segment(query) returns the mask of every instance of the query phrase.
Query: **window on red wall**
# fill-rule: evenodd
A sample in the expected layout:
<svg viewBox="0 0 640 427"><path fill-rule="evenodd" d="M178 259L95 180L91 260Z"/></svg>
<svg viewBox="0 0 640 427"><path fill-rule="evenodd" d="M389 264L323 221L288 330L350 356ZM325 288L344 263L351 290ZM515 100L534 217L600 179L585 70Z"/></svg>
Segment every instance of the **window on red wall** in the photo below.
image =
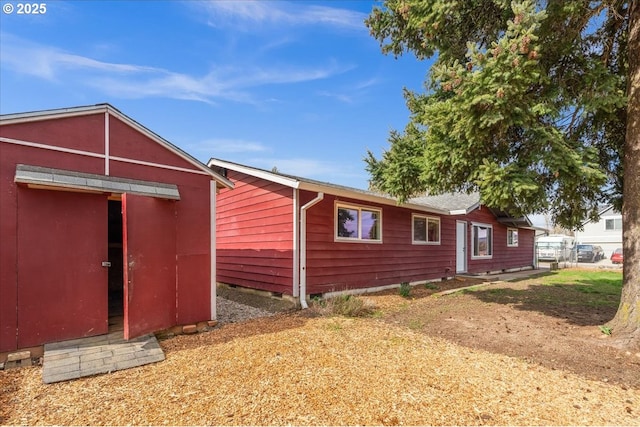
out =
<svg viewBox="0 0 640 427"><path fill-rule="evenodd" d="M412 237L413 235L412 244L440 244L440 218L436 217L431 217L413 214L412 217Z"/></svg>
<svg viewBox="0 0 640 427"><path fill-rule="evenodd" d="M472 231L472 238L473 246L472 257L477 258L492 258L492 226L487 224L473 224Z"/></svg>
<svg viewBox="0 0 640 427"><path fill-rule="evenodd" d="M381 229L381 224L382 214L381 210L365 207L342 205L336 205L336 240L359 241L369 241L382 242Z"/></svg>
<svg viewBox="0 0 640 427"><path fill-rule="evenodd" d="M510 247L517 247L518 245L518 230L516 229L509 228L507 231L507 246Z"/></svg>

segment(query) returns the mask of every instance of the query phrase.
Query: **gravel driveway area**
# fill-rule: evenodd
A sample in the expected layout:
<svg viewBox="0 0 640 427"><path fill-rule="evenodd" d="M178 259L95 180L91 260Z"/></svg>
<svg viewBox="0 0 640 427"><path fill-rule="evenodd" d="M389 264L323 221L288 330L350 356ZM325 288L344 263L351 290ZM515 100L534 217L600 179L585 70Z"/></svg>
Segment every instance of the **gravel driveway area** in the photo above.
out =
<svg viewBox="0 0 640 427"><path fill-rule="evenodd" d="M218 324L221 325L246 321L252 319L271 316L275 313L259 308L258 308L231 300L220 297L217 297L217 302L216 307Z"/></svg>

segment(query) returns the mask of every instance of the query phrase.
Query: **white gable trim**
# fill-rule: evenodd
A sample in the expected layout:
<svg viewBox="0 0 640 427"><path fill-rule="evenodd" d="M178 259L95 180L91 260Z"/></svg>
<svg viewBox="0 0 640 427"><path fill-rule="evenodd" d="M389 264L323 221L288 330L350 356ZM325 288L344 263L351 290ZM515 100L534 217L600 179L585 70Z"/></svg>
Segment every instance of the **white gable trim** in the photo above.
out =
<svg viewBox="0 0 640 427"><path fill-rule="evenodd" d="M87 106L22 113L4 115L0 116L0 125L5 125L79 116L95 114L103 112L107 115L112 115L131 127L148 137L195 167L200 171L210 176L221 185L228 188L233 188L233 183L218 174L194 158L171 143L122 113L109 104L99 104L91 106ZM185 167L176 170L189 171ZM105 133L105 138L109 137L108 133ZM106 163L109 160L105 158Z"/></svg>
<svg viewBox="0 0 640 427"><path fill-rule="evenodd" d="M292 188L296 189L300 188L300 181L262 170L251 167L238 164L217 159L211 158L207 164L210 167L214 166L232 170L276 183Z"/></svg>

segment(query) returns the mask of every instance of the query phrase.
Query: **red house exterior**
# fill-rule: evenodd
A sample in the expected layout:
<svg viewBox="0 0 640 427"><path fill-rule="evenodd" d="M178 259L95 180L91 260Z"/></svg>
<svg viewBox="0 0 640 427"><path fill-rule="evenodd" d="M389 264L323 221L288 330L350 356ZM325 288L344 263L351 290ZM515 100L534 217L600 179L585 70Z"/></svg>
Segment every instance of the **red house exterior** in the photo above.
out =
<svg viewBox="0 0 640 427"><path fill-rule="evenodd" d="M218 282L297 297L313 295L349 291L353 292L396 286L403 282L437 280L463 273L481 273L534 268L534 230L526 217L516 219L481 205L475 195L452 195L414 199L400 206L393 199L369 192L266 171L217 159L211 159L208 166L233 181L234 191L222 190L218 196L217 222Z"/></svg>
<svg viewBox="0 0 640 427"><path fill-rule="evenodd" d="M232 187L232 183L168 142L107 104L0 116L0 302L0 352L37 346L50 342L107 333L109 316L123 315L125 339L173 326L215 319L215 206L217 189Z"/></svg>

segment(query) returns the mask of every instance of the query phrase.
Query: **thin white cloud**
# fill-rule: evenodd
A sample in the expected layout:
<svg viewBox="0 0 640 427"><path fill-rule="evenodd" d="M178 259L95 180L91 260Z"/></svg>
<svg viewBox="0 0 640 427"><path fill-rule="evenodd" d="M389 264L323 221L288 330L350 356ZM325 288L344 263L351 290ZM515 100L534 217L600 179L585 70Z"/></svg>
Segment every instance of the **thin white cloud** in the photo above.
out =
<svg viewBox="0 0 640 427"><path fill-rule="evenodd" d="M199 150L207 150L215 155L218 153L246 153L265 152L270 149L260 142L250 141L239 139L225 139L215 138L199 142L193 146L197 146Z"/></svg>
<svg viewBox="0 0 640 427"><path fill-rule="evenodd" d="M237 29L254 29L256 24L269 25L325 25L347 29L365 29L364 22L367 15L363 13L345 9L305 4L301 2L263 1L212 1L194 3L193 5L206 11L209 15L208 24L215 27L225 27L232 26Z"/></svg>
<svg viewBox="0 0 640 427"><path fill-rule="evenodd" d="M377 85L381 82L379 78L374 77L369 79L360 82L354 85L355 90L356 89L367 89L373 86Z"/></svg>
<svg viewBox="0 0 640 427"><path fill-rule="evenodd" d="M6 34L2 34L0 62L3 68L21 74L33 76L52 81L71 81L75 84L89 86L110 95L127 98L160 97L215 103L220 100L230 100L243 103L258 103L249 89L268 85L297 83L327 78L350 70L352 66L339 64L335 61L319 66L296 67L291 65L249 66L235 66L231 65L216 68L204 75L197 76L149 66L101 61L88 57L63 51L55 47L41 45Z"/></svg>
<svg viewBox="0 0 640 427"><path fill-rule="evenodd" d="M162 71L152 67L140 66L135 65L103 62L90 58L65 52L57 48L40 45L2 32L0 36L1 41L0 46L1 52L0 59L2 66L19 73L51 80L55 80L65 71L81 69L122 74L156 73Z"/></svg>
<svg viewBox="0 0 640 427"><path fill-rule="evenodd" d="M379 83L379 80L375 78L371 78L354 84L348 88L341 91L319 91L316 93L320 96L335 99L343 103L350 104L356 103L357 101L362 99L369 93L369 89Z"/></svg>
<svg viewBox="0 0 640 427"><path fill-rule="evenodd" d="M354 103L354 99L353 95L348 94L344 93L325 91L319 91L318 94L320 96L335 99L339 101L347 104L351 104Z"/></svg>

